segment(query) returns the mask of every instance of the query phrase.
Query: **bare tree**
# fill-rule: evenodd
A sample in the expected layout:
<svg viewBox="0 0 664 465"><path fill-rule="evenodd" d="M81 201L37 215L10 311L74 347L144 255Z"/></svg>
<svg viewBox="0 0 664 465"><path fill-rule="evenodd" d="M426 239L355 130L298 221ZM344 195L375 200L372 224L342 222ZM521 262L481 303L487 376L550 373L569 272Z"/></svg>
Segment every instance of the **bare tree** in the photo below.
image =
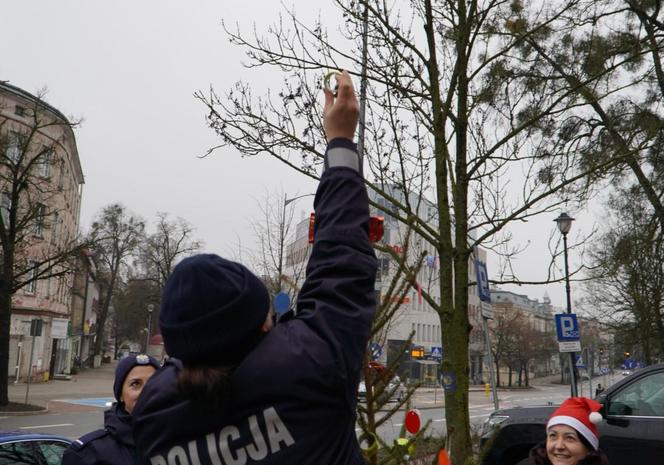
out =
<svg viewBox="0 0 664 465"><path fill-rule="evenodd" d="M664 354L664 273L662 267L664 260L664 242L658 218L640 186L634 185L629 188L620 190L608 198L606 204L607 217L604 230L592 248L590 255L593 267L587 287L587 302L597 317L601 317L618 335L632 347L636 347L649 364Z"/></svg>
<svg viewBox="0 0 664 465"><path fill-rule="evenodd" d="M179 260L196 252L201 248L202 242L192 237L196 229L189 222L182 218L170 220L167 213L159 212L155 224L155 231L147 236L140 247L139 262L147 279L154 281L160 291L166 280L170 275L173 268Z"/></svg>
<svg viewBox="0 0 664 465"><path fill-rule="evenodd" d="M494 318L491 323L491 334L492 346L491 348L496 371L496 385L500 385L501 364L505 363L514 351L515 341L516 337L514 324L521 316L519 312L511 312L501 307L501 309L494 309ZM511 385L511 376L508 384Z"/></svg>
<svg viewBox="0 0 664 465"><path fill-rule="evenodd" d="M300 236L296 235L295 208L294 200L301 197L288 198L284 191L275 193L266 192L263 198L257 200L260 213L260 217L250 220L256 243L256 248L248 251L248 260L252 267L263 280L271 296L283 291L289 295L291 301L293 301L304 278L305 268L310 251L310 246L308 242L308 216L305 232Z"/></svg>
<svg viewBox="0 0 664 465"><path fill-rule="evenodd" d="M116 289L113 299L115 347L115 355L116 359L119 346L122 341L137 341L143 344L145 340L147 327L149 323L146 313L147 305L155 303L155 298L159 293L159 289L154 281L142 279L134 279L130 278L125 281L120 282Z"/></svg>
<svg viewBox="0 0 664 465"><path fill-rule="evenodd" d="M240 82L223 97L214 91L197 95L207 108L209 125L221 136L220 146L231 145L247 156L266 152L304 175L313 177L323 154L316 146L324 139L318 97L323 70L345 68L367 81L364 158L369 187L388 202L373 205L413 229L413 258L427 250L435 253L441 264L433 284L440 299L423 289L422 298L439 313L445 354L440 370L456 375L456 390L445 390L446 414L453 463L462 463L472 458L468 404L468 286L468 260L478 244L498 252L510 241L509 224L555 210L561 204L581 200L589 191L588 177L619 163L613 159L581 159L563 130L583 103L575 83L551 87L546 69L533 75L530 58L521 51L532 42L561 40L577 28L577 18L588 18L589 1L558 2L543 4L512 2L472 2L461 0L445 3L420 0L407 5L338 0L344 22L340 34L353 46L344 47L318 22L310 26L300 22L294 12L289 12L263 36L244 36L241 31L229 31L232 42L246 48L252 66L275 65L284 72L282 89L260 98L253 97L250 85ZM528 282L511 275L502 276L502 282L544 283L559 277L552 275ZM395 256L414 288L420 281L407 263ZM359 40L365 35L368 43L365 69ZM588 77L599 79L601 72Z"/></svg>
<svg viewBox="0 0 664 465"><path fill-rule="evenodd" d="M97 331L94 348L94 355L101 355L105 335L104 332L110 306L119 281L126 270L128 259L136 254L144 236L144 223L142 219L129 213L124 206L117 204L111 204L101 210L93 222L90 233L90 238L93 243L94 256L99 266L99 275L104 280L103 294L100 299L101 303L97 320Z"/></svg>
<svg viewBox="0 0 664 465"><path fill-rule="evenodd" d="M148 300L143 300L136 309L143 317L147 323L153 326L149 329L151 334L158 325L160 296L161 291L174 266L182 259L197 252L202 247L202 242L193 238L195 228L184 218L170 219L167 213L158 212L154 227L154 232L146 235L140 243L137 253L137 270L127 279L128 290L146 287L152 290ZM149 304L154 306L155 310L151 316L147 315ZM140 284L141 281L146 281L152 284Z"/></svg>
<svg viewBox="0 0 664 465"><path fill-rule="evenodd" d="M76 125L43 100L44 92L34 97L23 92L25 101L30 103L24 107L19 105L10 112L3 105L0 114L0 405L8 405L7 393L11 310L13 299L18 290L34 288L38 281L53 280L58 282L61 299L67 297L75 265L75 258L86 245L79 242L75 228L63 226L76 224L78 212L78 183L67 175L66 168L70 156L75 156L73 129ZM72 221L63 221L67 214ZM16 111L20 113L20 118L15 116Z"/></svg>

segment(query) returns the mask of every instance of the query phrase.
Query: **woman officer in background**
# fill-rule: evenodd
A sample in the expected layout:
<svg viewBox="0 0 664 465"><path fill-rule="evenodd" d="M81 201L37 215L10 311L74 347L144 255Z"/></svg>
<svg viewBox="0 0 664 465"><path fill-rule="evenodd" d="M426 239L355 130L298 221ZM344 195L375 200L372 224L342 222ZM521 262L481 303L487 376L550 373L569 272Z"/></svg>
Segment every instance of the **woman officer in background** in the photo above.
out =
<svg viewBox="0 0 664 465"><path fill-rule="evenodd" d="M121 360L116 369L113 390L117 402L108 410L104 412L104 428L89 433L76 440L64 454L62 465L123 464L136 464L136 454L132 428L132 419L131 414L141 392L148 379L160 368L159 362L153 357L143 354L129 356Z"/></svg>

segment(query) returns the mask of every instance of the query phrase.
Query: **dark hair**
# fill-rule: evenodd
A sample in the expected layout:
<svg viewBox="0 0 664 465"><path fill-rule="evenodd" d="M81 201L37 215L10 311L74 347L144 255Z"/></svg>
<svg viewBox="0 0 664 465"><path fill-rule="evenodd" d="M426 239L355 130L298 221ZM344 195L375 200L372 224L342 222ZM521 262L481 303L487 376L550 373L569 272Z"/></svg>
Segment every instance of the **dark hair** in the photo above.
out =
<svg viewBox="0 0 664 465"><path fill-rule="evenodd" d="M177 376L177 384L178 390L182 395L191 400L204 402L216 408L222 408L227 404L231 396L231 376L236 366L184 366Z"/></svg>
<svg viewBox="0 0 664 465"><path fill-rule="evenodd" d="M582 442L590 451L586 457L580 461L579 461L577 465L609 465L608 457L600 450L595 450L583 437ZM529 456L528 465L552 465L547 455L545 442L543 442L531 449ZM583 435L579 435L580 439Z"/></svg>

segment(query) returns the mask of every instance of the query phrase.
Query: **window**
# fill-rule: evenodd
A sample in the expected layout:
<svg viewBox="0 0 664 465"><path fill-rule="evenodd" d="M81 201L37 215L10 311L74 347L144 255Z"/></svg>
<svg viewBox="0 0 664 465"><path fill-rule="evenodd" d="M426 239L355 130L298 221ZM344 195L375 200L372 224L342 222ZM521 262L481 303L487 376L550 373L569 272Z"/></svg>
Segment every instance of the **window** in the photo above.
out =
<svg viewBox="0 0 664 465"><path fill-rule="evenodd" d="M37 266L37 262L32 261L34 262L30 262L30 268L27 275L26 281L30 281L25 285L25 292L33 295L36 291L36 286Z"/></svg>
<svg viewBox="0 0 664 465"><path fill-rule="evenodd" d="M53 218L51 228L51 241L52 243L56 243L58 237L59 229L59 225L60 221L59 217L58 212L53 212Z"/></svg>
<svg viewBox="0 0 664 465"><path fill-rule="evenodd" d="M23 117L25 116L25 107L24 107L20 105L15 105L15 109L14 113L16 116Z"/></svg>
<svg viewBox="0 0 664 465"><path fill-rule="evenodd" d="M15 131L11 131L9 134L8 143L5 154L6 158L10 161L14 163L18 162L21 156L22 146L25 141L25 137L21 134Z"/></svg>
<svg viewBox="0 0 664 465"><path fill-rule="evenodd" d="M65 450L68 446L66 444L58 442L41 442L37 444L37 448L41 455L44 463L47 465L60 465L62 461L62 457Z"/></svg>
<svg viewBox="0 0 664 465"><path fill-rule="evenodd" d="M33 230L33 234L42 238L43 234L46 213L46 206L43 204L37 204L35 208L35 220Z"/></svg>
<svg viewBox="0 0 664 465"><path fill-rule="evenodd" d="M384 257L379 259L379 265L378 267L376 280L380 282L383 278L386 279L389 272L390 260L390 258L386 258Z"/></svg>
<svg viewBox="0 0 664 465"><path fill-rule="evenodd" d="M35 465L38 463L32 453L32 448L29 442L14 442L0 445L0 465Z"/></svg>
<svg viewBox="0 0 664 465"><path fill-rule="evenodd" d="M59 164L59 168L58 189L62 190L64 186L65 172L65 165L64 160L61 159Z"/></svg>
<svg viewBox="0 0 664 465"><path fill-rule="evenodd" d="M9 213L11 209L12 205L11 197L8 192L2 192L0 200L0 213L2 216L2 220L6 230L9 226Z"/></svg>
<svg viewBox="0 0 664 465"><path fill-rule="evenodd" d="M608 415L629 416L653 416L664 417L664 372L659 372L638 380L618 393L610 399L608 410Z"/></svg>
<svg viewBox="0 0 664 465"><path fill-rule="evenodd" d="M46 148L39 155L39 159L37 165L37 174L41 177L45 179L49 179L51 174L51 166L53 158L53 150Z"/></svg>

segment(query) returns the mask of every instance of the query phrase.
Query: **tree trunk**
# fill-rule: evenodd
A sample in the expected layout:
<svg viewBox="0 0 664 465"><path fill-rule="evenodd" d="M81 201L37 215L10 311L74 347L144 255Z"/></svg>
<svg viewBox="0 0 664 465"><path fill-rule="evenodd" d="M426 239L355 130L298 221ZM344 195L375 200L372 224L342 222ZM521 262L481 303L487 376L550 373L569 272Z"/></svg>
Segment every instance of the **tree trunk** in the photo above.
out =
<svg viewBox="0 0 664 465"><path fill-rule="evenodd" d="M508 387L512 387L513 372L511 363L508 366Z"/></svg>
<svg viewBox="0 0 664 465"><path fill-rule="evenodd" d="M102 346L104 339L104 328L105 328L112 296L117 274L117 270L111 270L111 274L108 286L104 298L102 307L97 320L97 332L95 341L93 356L101 355Z"/></svg>
<svg viewBox="0 0 664 465"><path fill-rule="evenodd" d="M470 426L468 389L469 385L469 355L468 351L471 326L468 321L467 312L467 284L462 285L464 278L464 272L467 280L467 257L455 256L454 281L456 290L451 311L451 318L447 318L443 323L445 338L448 347L454 349L448 351L443 363L445 372L454 374L456 378L456 385L454 390L446 390L445 397L447 428L448 437L451 437L451 453L453 463L464 464L466 460L472 458L472 445L469 434Z"/></svg>
<svg viewBox="0 0 664 465"><path fill-rule="evenodd" d="M0 283L0 367L7 367L7 369L0 369L0 406L4 406L8 404L8 388L9 378L8 374L9 364L10 326L11 314L11 297Z"/></svg>
<svg viewBox="0 0 664 465"><path fill-rule="evenodd" d="M9 404L8 394L9 372L9 356L10 334L12 299L12 295L10 291L13 285L13 269L14 265L13 250L5 250L5 259L2 268L3 278L0 278L0 405L4 406ZM12 278L7 279L8 276Z"/></svg>
<svg viewBox="0 0 664 465"><path fill-rule="evenodd" d="M439 311L443 347L447 347L441 365L443 371L456 378L455 389L446 389L445 393L447 429L447 434L451 444L450 449L451 463L462 465L473 456L468 407L468 340L470 329L467 312L468 288L468 248L466 196L467 184L465 165L466 155L467 112L466 108L468 95L466 44L468 33L464 0L459 2L459 16L463 24L459 25L459 56L458 71L459 77L457 101L457 118L455 130L457 139L457 163L456 167L457 185L452 193L455 218L453 225L451 218L448 176L449 149L446 134L450 113L450 101L443 103L437 56L437 34L431 0L424 0L425 31L429 55L427 66L429 77L432 110L436 185L439 219L438 229L439 239L437 246L441 263L440 272L440 289L441 303ZM454 246L451 237L452 226L455 234Z"/></svg>
<svg viewBox="0 0 664 465"><path fill-rule="evenodd" d="M496 357L495 361L496 383L496 387L500 386L500 367L498 359Z"/></svg>

